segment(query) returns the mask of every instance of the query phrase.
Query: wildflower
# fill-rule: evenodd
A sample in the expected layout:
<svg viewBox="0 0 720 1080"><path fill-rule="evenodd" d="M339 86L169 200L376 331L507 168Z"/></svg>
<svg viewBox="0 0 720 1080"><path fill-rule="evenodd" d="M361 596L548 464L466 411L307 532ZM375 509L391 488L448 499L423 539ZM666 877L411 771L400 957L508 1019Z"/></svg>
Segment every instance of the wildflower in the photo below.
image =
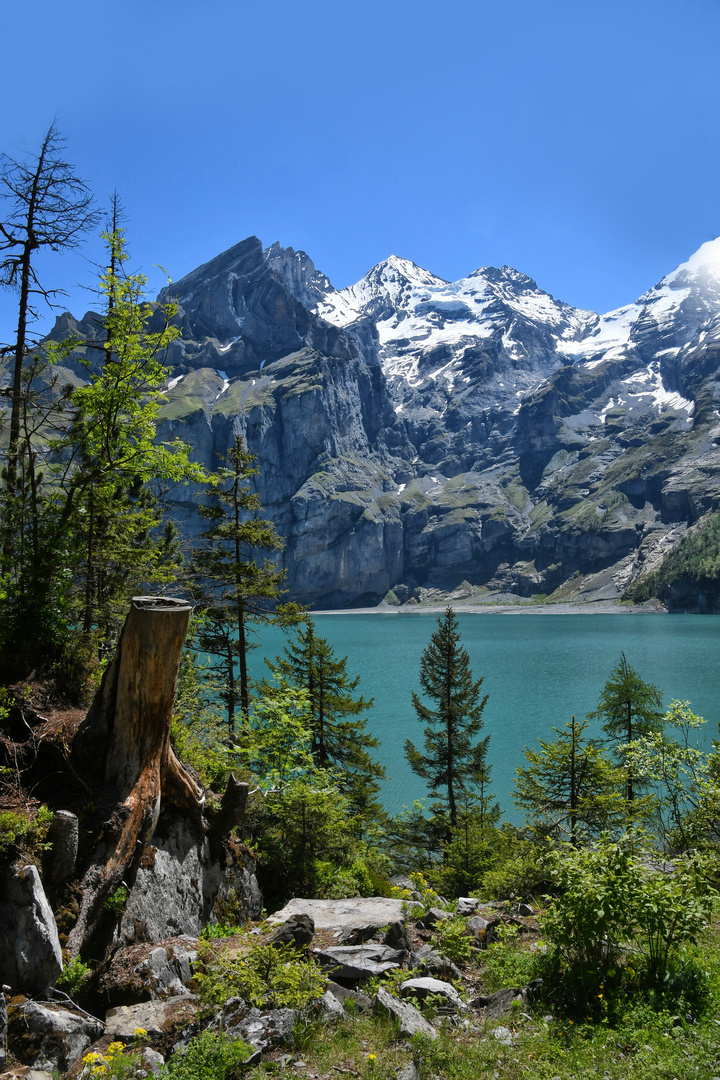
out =
<svg viewBox="0 0 720 1080"><path fill-rule="evenodd" d="M103 1055L98 1052L90 1052L83 1057L82 1062L84 1064L91 1064L98 1061L103 1060Z"/></svg>
<svg viewBox="0 0 720 1080"><path fill-rule="evenodd" d="M367 1061L370 1066L374 1065L377 1059L377 1056L373 1053L371 1053L367 1055Z"/></svg>
<svg viewBox="0 0 720 1080"><path fill-rule="evenodd" d="M90 1070L92 1075L103 1075L106 1071L106 1064L104 1063L93 1066L91 1070Z"/></svg>
<svg viewBox="0 0 720 1080"><path fill-rule="evenodd" d="M123 1049L124 1045L123 1043L118 1041L114 1041L108 1046L107 1050L107 1054L112 1055Z"/></svg>
<svg viewBox="0 0 720 1080"><path fill-rule="evenodd" d="M569 1024L571 1025L575 1022L573 1020L569 1020Z"/></svg>
<svg viewBox="0 0 720 1080"><path fill-rule="evenodd" d="M134 1033L133 1033L136 1038L142 1038L147 1036L147 1032L143 1027L139 1027L134 1029Z"/></svg>
<svg viewBox="0 0 720 1080"><path fill-rule="evenodd" d="M604 995L601 993L600 993L597 995L599 999L602 999Z"/></svg>

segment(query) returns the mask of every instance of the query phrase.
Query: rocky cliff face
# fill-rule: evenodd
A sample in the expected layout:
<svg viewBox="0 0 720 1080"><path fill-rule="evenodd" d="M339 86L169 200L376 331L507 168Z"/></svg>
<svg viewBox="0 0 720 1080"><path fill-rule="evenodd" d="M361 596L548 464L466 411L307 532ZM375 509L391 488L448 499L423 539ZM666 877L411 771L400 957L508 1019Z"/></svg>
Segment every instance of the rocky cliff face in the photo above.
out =
<svg viewBox="0 0 720 1080"><path fill-rule="evenodd" d="M618 596L629 582L657 562L689 525L720 504L720 241L712 241L634 303L603 316L571 308L540 290L534 281L510 267L481 269L451 284L408 261L391 256L352 287L337 292L306 254L249 238L171 286L179 302L180 339L173 345L162 436L181 436L208 467L215 467L237 431L243 434L262 466L257 486L265 509L287 541L284 557L291 597L314 606L376 604L391 588L402 601L430 588L501 593ZM194 491L179 493L174 511L190 532L199 530Z"/></svg>

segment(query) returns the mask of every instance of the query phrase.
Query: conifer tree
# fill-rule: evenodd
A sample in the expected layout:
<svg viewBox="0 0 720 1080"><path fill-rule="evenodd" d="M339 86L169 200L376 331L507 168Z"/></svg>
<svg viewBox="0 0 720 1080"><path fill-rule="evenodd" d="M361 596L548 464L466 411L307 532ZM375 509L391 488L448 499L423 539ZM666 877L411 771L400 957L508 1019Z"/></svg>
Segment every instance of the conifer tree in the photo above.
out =
<svg viewBox="0 0 720 1080"><path fill-rule="evenodd" d="M283 541L270 521L257 516L262 508L259 496L251 490L248 480L258 473L255 455L248 450L242 437L237 433L227 455L227 465L219 469L215 477L214 500L210 505L198 507L199 513L209 523L202 535L205 544L194 554L193 567L203 593L201 605L208 613L210 621L199 637L201 647L222 656L230 674L226 698L229 731L233 732L236 698L233 653L237 659L239 670L238 686L241 711L245 722L249 714L250 700L247 654L252 645L248 640L248 633L253 623L284 619L284 612L274 613L273 608L281 594L285 573L273 560L266 557L260 563L258 554L279 551L283 546Z"/></svg>
<svg viewBox="0 0 720 1080"><path fill-rule="evenodd" d="M370 752L379 746L378 740L365 731L367 720L359 715L373 706L373 701L355 695L361 677L350 678L346 671L347 658L337 658L329 642L316 634L314 620L306 617L304 625L297 629L295 638L274 662L266 661L276 680L306 691L309 705L309 724L312 736L312 753L318 768L331 768L341 775L341 784L357 810L366 811L373 803L379 788L377 781L384 777L386 771L372 757ZM259 686L259 693L272 696L274 689L272 684L266 681Z"/></svg>
<svg viewBox="0 0 720 1080"><path fill-rule="evenodd" d="M574 716L563 729L553 728L557 737L551 741L539 740L540 750L525 747L526 766L517 768L513 798L517 805L528 813L530 824L536 829L556 839L566 836L572 845L577 846L581 835L597 834L623 815L623 801L619 791L623 778L622 770L615 768L598 746L583 738L589 721L577 722Z"/></svg>
<svg viewBox="0 0 720 1080"><path fill-rule="evenodd" d="M664 724L664 716L662 708L662 694L658 687L642 680L636 670L628 664L623 652L620 661L604 685L596 709L588 714L588 720L604 720L603 729L607 735L609 743L617 749L651 733L662 731ZM630 804L635 799L637 785L632 764L628 763L625 770L625 780L626 798Z"/></svg>
<svg viewBox="0 0 720 1080"><path fill-rule="evenodd" d="M408 739L405 744L405 753L414 772L426 780L433 795L443 791L442 801L435 806L445 818L447 835L457 827L460 800L464 794L487 782L486 759L489 737L478 739L483 726L482 715L489 695L482 697L480 691L483 679L473 680L468 653L461 646L457 620L452 608L448 607L422 656L420 670L420 683L425 697L435 703L434 708L426 704L413 692L412 701L419 720L424 723L424 754Z"/></svg>

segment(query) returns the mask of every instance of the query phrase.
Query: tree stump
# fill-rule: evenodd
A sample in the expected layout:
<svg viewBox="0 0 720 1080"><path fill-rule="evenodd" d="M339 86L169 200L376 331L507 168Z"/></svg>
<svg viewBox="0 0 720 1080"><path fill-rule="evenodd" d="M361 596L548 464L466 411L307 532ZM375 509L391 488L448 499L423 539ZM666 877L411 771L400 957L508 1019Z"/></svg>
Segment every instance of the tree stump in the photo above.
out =
<svg viewBox="0 0 720 1080"><path fill-rule="evenodd" d="M107 819L103 836L83 878L83 898L79 918L68 939L68 951L76 955L96 927L105 899L120 885L133 860L151 838L156 827L162 802L200 812L205 792L176 757L170 744L170 723L180 659L192 606L186 601L162 597L134 597L114 657L105 672L94 702L73 741L72 754L78 769L102 787L99 805Z"/></svg>

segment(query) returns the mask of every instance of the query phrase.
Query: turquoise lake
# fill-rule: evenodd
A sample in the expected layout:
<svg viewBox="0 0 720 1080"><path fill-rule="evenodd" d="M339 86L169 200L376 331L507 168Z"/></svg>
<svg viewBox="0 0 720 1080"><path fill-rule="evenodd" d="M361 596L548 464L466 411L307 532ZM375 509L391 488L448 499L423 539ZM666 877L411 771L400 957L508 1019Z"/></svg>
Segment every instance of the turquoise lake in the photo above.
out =
<svg viewBox="0 0 720 1080"><path fill-rule="evenodd" d="M689 700L693 711L707 720L698 743L709 748L718 731L720 716L720 616L505 614L457 614L462 642L469 654L474 678L484 677L482 690L490 695L484 714L494 792L508 820L520 820L510 798L516 765L524 763L523 748L553 737L552 727L563 727L573 714L581 718L595 707L601 688L623 652L642 678L662 688L666 708L672 699ZM318 634L328 639L338 657L348 656L347 673L360 676L359 692L374 699L374 708L368 711L368 730L380 740L378 759L388 771L381 793L386 808L393 814L427 794L423 782L410 771L402 749L407 738L422 744L422 728L411 705L411 691L420 692L418 676L421 654L437 624L437 614L367 615L314 615ZM272 626L261 631L259 647L250 654L252 672L257 676L266 670L262 659L281 653L287 638Z"/></svg>

